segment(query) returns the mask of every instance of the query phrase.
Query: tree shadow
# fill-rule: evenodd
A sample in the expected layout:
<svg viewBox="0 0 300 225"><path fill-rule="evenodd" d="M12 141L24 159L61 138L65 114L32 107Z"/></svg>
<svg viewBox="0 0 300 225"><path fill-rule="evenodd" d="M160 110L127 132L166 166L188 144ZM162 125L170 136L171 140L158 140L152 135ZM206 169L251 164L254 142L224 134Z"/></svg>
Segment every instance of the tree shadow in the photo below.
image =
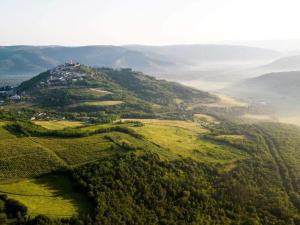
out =
<svg viewBox="0 0 300 225"><path fill-rule="evenodd" d="M65 200L69 201L77 210L78 216L83 216L91 213L92 211L92 204L90 200L84 194L80 193L76 190L72 181L67 175L59 174L48 174L34 179L34 183L45 187L49 189L52 193L51 197L60 197Z"/></svg>

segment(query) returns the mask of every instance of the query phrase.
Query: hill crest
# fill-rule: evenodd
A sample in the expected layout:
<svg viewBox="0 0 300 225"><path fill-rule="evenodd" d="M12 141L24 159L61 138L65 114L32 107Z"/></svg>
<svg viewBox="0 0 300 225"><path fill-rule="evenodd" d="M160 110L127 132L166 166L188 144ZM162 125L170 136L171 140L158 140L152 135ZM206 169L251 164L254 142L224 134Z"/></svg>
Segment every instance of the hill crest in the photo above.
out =
<svg viewBox="0 0 300 225"><path fill-rule="evenodd" d="M112 109L108 113L121 112L137 112L141 111L149 113L158 112L185 110L190 104L203 103L210 103L216 101L218 98L206 92L191 88L174 82L170 82L163 80L158 80L153 77L134 71L129 68L118 69L89 67L78 63L66 63L38 75L29 80L24 82L17 87L17 92L35 104L45 107L62 107L66 110L87 111L95 111Z"/></svg>

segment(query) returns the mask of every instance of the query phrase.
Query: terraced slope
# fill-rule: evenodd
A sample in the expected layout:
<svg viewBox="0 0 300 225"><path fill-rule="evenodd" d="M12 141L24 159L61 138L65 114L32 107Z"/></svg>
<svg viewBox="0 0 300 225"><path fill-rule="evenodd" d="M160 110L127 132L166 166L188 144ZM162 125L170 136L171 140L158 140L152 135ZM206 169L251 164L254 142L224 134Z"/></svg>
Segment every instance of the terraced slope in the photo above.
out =
<svg viewBox="0 0 300 225"><path fill-rule="evenodd" d="M0 179L15 178L20 178L37 175L42 173L46 173L51 171L56 170L65 166L65 162L52 151L46 147L36 142L33 138L27 137L18 137L10 133L5 129L3 127L4 123L1 123L0 128Z"/></svg>
<svg viewBox="0 0 300 225"><path fill-rule="evenodd" d="M58 130L50 130L34 125L22 128L17 126L26 126L21 123L17 124L16 133L11 133L4 127L5 123L3 121L0 131L1 138L0 143L1 154L0 163L0 169L2 178L13 178L30 177L52 171L69 166L76 166L94 161L104 157L130 150L136 150L153 151L160 155L167 160L176 159L180 157L190 157L196 160L211 163L224 163L230 164L237 160L246 157L243 153L234 147L226 146L201 138L208 131L199 124L194 122L159 120L142 120L145 125L139 126L140 120L137 125L135 122L126 122L120 125L108 124L85 126L77 128L68 128L69 124L65 124L66 128ZM46 125L51 128L57 125L57 121L48 121ZM131 134L127 129L132 129ZM117 128L120 126L125 128Z"/></svg>

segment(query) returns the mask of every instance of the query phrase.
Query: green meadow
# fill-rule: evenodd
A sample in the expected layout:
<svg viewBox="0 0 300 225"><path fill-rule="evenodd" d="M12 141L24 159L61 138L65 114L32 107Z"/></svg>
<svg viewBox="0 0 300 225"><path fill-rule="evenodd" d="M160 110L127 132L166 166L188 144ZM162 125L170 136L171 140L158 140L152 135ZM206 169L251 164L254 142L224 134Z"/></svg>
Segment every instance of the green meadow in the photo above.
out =
<svg viewBox="0 0 300 225"><path fill-rule="evenodd" d="M77 127L84 125L82 122L78 121L74 121L58 120L53 120L51 121L34 121L34 123L43 127L50 130L61 130L61 129Z"/></svg>
<svg viewBox="0 0 300 225"><path fill-rule="evenodd" d="M218 142L212 142L203 138L203 134L209 132L203 128L198 124L193 122L179 121L164 121L154 120L152 123L150 119L148 122L145 122L144 126L134 128L137 132L141 134L148 140L166 151L167 151L170 158L178 157L191 158L195 160L203 162L216 163L228 164L240 159L245 158L245 154L238 149L232 146L216 143Z"/></svg>
<svg viewBox="0 0 300 225"><path fill-rule="evenodd" d="M187 121L153 120L138 120L145 125L140 126L136 126L129 121L118 125L132 129L143 136L143 140L126 133L114 131L109 131L77 138L41 136L37 137L16 136L4 128L5 122L1 122L0 133L0 167L1 173L0 178L3 180L10 179L31 177L68 166L76 166L91 162L106 156L121 152L123 148L141 149L153 151L159 154L162 158L170 160L180 157L191 158L201 162L220 163L227 164L246 157L244 153L232 146L210 141L202 137L209 132L199 124L195 122ZM34 123L50 130L58 129L56 130L73 129L82 132L93 132L99 129L108 129L117 125L113 124L104 124L76 127L84 124L79 122L63 121L37 121ZM230 137L219 137L220 140L225 139Z"/></svg>
<svg viewBox="0 0 300 225"><path fill-rule="evenodd" d="M64 166L64 162L52 151L36 142L33 138L29 137L19 137L14 135L9 132L3 127L6 124L3 122L0 127L0 180L20 178L29 177L37 175L44 173L50 172Z"/></svg>
<svg viewBox="0 0 300 225"><path fill-rule="evenodd" d="M28 216L36 216L42 214L52 218L65 218L77 215L85 214L89 212L90 205L87 199L81 194L75 192L70 179L68 177L61 175L47 175L39 178L22 180L12 183L8 183L0 184L0 193L7 194L9 198L12 198L24 204L28 207Z"/></svg>
<svg viewBox="0 0 300 225"><path fill-rule="evenodd" d="M83 106L112 106L121 104L125 103L122 101L89 101L81 103L78 105Z"/></svg>

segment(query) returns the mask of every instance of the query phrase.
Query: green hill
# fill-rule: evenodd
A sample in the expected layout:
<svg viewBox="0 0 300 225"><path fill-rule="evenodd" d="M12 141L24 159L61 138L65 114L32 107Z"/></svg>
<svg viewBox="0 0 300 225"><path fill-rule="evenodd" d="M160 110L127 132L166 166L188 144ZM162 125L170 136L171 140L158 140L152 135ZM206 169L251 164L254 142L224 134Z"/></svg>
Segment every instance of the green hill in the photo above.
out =
<svg viewBox="0 0 300 225"><path fill-rule="evenodd" d="M169 113L169 114L181 112L183 116L188 105L198 103L208 103L216 101L217 98L207 93L181 85L177 83L160 80L129 69L116 70L107 68L94 68L81 65L62 65L41 74L21 84L16 90L28 101L42 107L54 108L59 111L78 112L96 112L103 111L107 113L120 113L118 114L134 117L145 114L154 117L156 113L160 114Z"/></svg>

